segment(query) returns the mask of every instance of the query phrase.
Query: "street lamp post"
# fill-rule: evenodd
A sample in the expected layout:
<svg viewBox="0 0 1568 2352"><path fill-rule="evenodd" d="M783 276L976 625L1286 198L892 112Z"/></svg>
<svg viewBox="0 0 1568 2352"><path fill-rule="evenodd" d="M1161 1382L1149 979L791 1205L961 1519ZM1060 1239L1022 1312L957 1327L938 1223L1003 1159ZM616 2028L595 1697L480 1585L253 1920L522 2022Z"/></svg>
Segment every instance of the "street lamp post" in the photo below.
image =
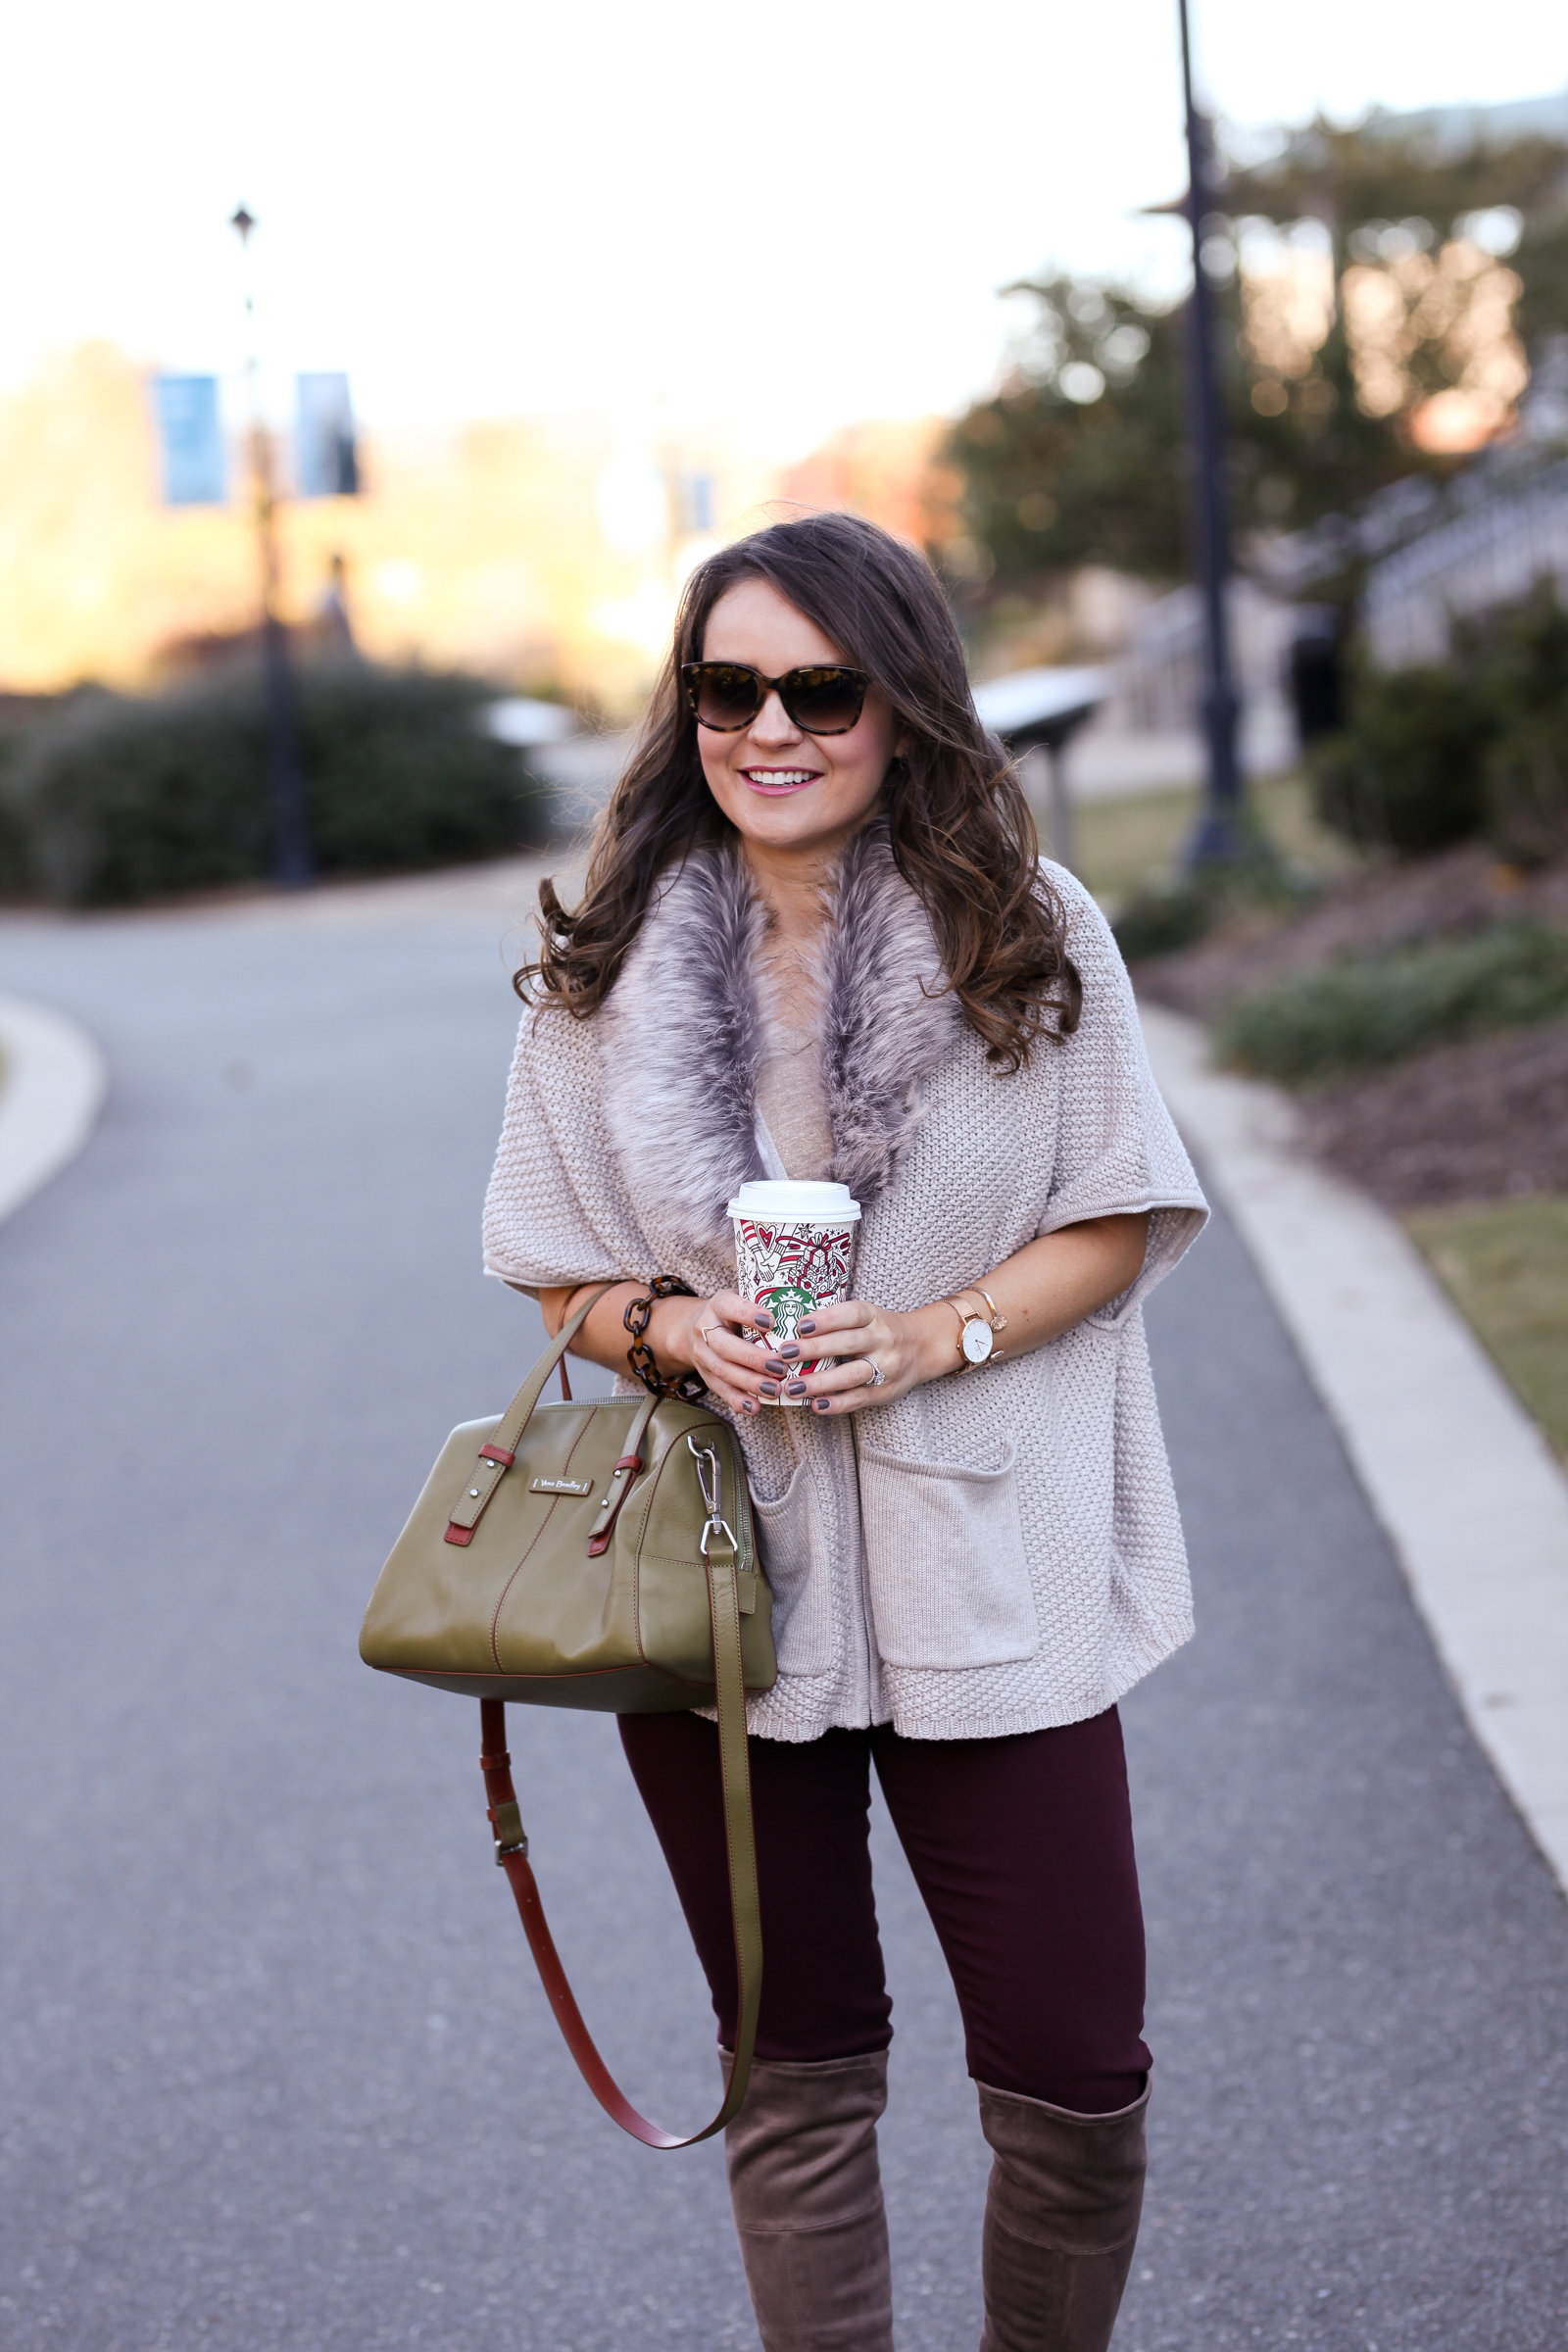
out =
<svg viewBox="0 0 1568 2352"><path fill-rule="evenodd" d="M1225 432L1222 394L1217 366L1213 293L1202 264L1203 225L1212 206L1208 128L1194 103L1188 0L1177 0L1180 27L1185 125L1189 163L1188 212L1193 245L1193 287L1188 320L1194 468L1193 495L1196 548L1203 615L1204 678L1201 711L1207 750L1207 788L1204 806L1188 854L1194 867L1234 858L1239 850L1242 779L1237 747L1239 701L1231 667L1227 603L1229 549L1225 488Z"/></svg>
<svg viewBox="0 0 1568 2352"><path fill-rule="evenodd" d="M251 330L247 368L250 397L252 492L258 536L262 592L262 655L267 726L267 775L272 818L274 879L280 888L299 888L311 881L314 871L303 768L300 752L296 695L286 630L278 611L279 564L275 521L276 499L271 445L263 414L253 290L247 278L244 306ZM241 204L229 220L247 257L256 220Z"/></svg>

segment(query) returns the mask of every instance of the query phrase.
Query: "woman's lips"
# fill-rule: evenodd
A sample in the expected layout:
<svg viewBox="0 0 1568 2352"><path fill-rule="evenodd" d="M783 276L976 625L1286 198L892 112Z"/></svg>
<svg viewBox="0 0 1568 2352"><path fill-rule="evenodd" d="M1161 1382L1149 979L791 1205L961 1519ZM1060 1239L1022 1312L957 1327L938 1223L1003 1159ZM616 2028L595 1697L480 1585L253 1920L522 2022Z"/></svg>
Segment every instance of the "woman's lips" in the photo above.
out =
<svg viewBox="0 0 1568 2352"><path fill-rule="evenodd" d="M783 797L806 788L819 779L821 771L780 767L776 769L754 768L742 771L752 789L769 797Z"/></svg>

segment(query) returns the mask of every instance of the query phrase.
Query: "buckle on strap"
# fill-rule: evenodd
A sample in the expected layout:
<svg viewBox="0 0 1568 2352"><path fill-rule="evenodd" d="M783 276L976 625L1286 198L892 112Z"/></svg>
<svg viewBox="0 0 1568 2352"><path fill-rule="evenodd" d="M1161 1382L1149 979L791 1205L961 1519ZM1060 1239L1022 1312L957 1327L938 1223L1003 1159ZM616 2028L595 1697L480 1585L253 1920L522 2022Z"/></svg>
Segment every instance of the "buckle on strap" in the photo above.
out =
<svg viewBox="0 0 1568 2352"><path fill-rule="evenodd" d="M497 1865L502 1867L510 1854L519 1851L524 1858L528 1852L528 1838L521 1821L519 1805L515 1799L509 1799L487 1810L487 1816L494 1828L494 1858Z"/></svg>

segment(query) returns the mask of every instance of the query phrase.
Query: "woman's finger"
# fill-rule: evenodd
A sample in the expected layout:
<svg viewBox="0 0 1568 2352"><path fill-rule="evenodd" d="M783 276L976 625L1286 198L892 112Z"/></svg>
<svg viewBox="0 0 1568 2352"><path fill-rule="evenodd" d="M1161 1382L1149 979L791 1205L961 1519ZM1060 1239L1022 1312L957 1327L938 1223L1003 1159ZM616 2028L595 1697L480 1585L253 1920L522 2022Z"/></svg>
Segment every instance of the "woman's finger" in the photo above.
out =
<svg viewBox="0 0 1568 2352"><path fill-rule="evenodd" d="M866 1376L865 1359L856 1359L855 1370L858 1376L850 1385L840 1389L812 1396L801 1400L808 1411L823 1415L840 1415L860 1410L867 1404L889 1400L890 1392L884 1383L873 1384Z"/></svg>
<svg viewBox="0 0 1568 2352"><path fill-rule="evenodd" d="M733 1412L756 1412L760 1402L755 1387L744 1386L727 1366L718 1366L716 1360L711 1364L698 1364L698 1373L708 1390Z"/></svg>
<svg viewBox="0 0 1568 2352"><path fill-rule="evenodd" d="M754 1359L760 1360L765 1349L755 1338L748 1339L721 1321L710 1319L698 1329L698 1341L710 1351L721 1354L738 1364Z"/></svg>
<svg viewBox="0 0 1568 2352"><path fill-rule="evenodd" d="M756 1311L755 1303L734 1290L722 1290L711 1295L705 1304L727 1323L749 1323Z"/></svg>
<svg viewBox="0 0 1568 2352"><path fill-rule="evenodd" d="M831 1366L804 1377L803 1391L808 1398L823 1395L835 1396L850 1393L870 1383L869 1364L873 1356L863 1353L842 1356Z"/></svg>
<svg viewBox="0 0 1568 2352"><path fill-rule="evenodd" d="M847 1300L818 1307L798 1325L798 1332L803 1342L818 1339L828 1334L837 1335L866 1330L877 1318L879 1310L872 1302L859 1300Z"/></svg>
<svg viewBox="0 0 1568 2352"><path fill-rule="evenodd" d="M747 1330L771 1328L771 1311L758 1306L755 1301L734 1291L719 1291L706 1302L705 1322L714 1316L731 1325Z"/></svg>

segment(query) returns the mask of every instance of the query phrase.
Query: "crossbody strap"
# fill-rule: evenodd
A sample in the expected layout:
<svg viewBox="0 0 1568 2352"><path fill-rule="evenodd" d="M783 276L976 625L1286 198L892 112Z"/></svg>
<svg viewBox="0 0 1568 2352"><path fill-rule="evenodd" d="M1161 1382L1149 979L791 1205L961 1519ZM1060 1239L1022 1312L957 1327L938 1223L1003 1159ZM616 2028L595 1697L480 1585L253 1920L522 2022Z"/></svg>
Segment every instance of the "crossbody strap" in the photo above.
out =
<svg viewBox="0 0 1568 2352"><path fill-rule="evenodd" d="M642 2115L621 2092L597 2049L576 2003L544 1915L513 1782L506 1742L504 1700L481 1700L481 1764L495 1837L496 1860L507 1874L536 1965L564 2038L590 2089L612 2120L642 2143L661 2150L691 2146L718 2132L738 2112L745 2098L755 2044L762 1977L762 1950L749 1770L735 1538L711 1498L703 1543L710 1613L729 1885L740 2002L734 2048L720 2109L705 2128L684 2137L673 2135Z"/></svg>

